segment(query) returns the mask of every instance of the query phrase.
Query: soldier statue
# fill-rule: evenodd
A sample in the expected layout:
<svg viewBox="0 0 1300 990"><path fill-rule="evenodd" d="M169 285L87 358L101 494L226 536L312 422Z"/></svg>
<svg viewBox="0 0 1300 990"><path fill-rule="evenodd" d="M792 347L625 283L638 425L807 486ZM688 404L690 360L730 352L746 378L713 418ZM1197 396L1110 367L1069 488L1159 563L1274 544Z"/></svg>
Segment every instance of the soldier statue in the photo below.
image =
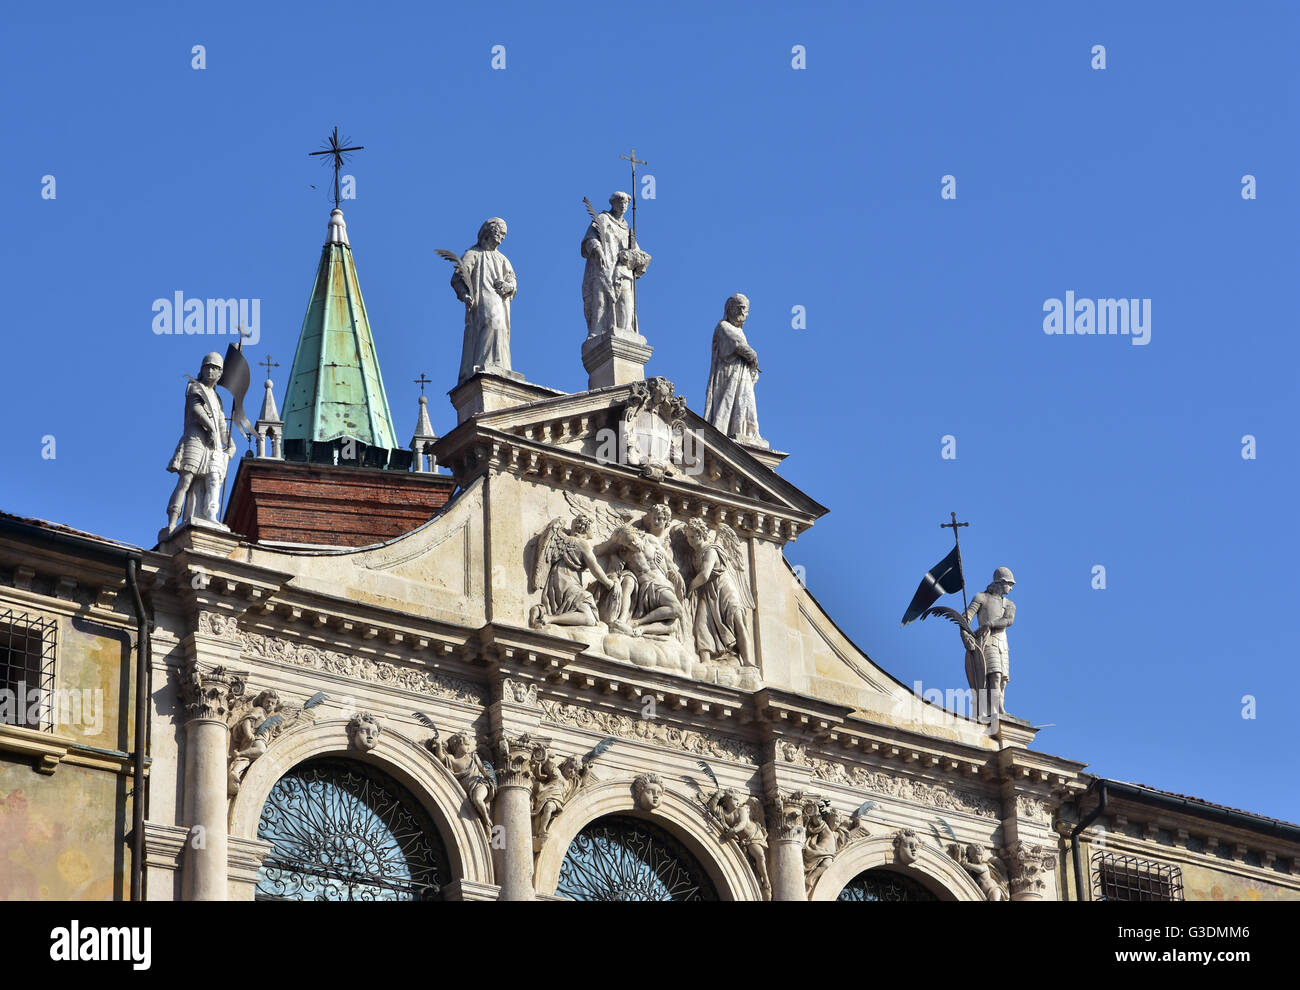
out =
<svg viewBox="0 0 1300 990"><path fill-rule="evenodd" d="M977 698L986 693L987 701L980 706L982 714L1005 714L1004 699L1005 686L1009 679L1008 648L1006 629L1014 622L1015 604L1006 597L1015 583L1011 570L1002 565L995 570L992 581L984 591L975 595L964 614L967 624L978 615L979 627L972 631L972 639L968 641L966 662L968 681Z"/></svg>
<svg viewBox="0 0 1300 990"><path fill-rule="evenodd" d="M223 372L223 360L220 354L213 352L204 356L198 380L191 379L186 387L183 435L166 470L180 475L168 506L168 531L174 531L182 519L202 519L219 525L220 502L229 460L235 453L221 401L214 389Z"/></svg>

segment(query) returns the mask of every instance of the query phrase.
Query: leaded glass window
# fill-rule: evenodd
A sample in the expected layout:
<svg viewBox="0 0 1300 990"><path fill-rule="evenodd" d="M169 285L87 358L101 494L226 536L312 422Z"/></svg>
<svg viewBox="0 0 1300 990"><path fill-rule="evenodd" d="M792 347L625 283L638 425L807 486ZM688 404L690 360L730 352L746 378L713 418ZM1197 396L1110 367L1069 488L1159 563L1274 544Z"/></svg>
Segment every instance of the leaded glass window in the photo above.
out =
<svg viewBox="0 0 1300 990"><path fill-rule="evenodd" d="M437 831L421 807L401 785L373 767L358 762L328 759L309 761L294 768L277 782L263 807L257 837L273 845L260 870L256 894L262 900L394 901L437 900L449 879L446 853Z"/></svg>
<svg viewBox="0 0 1300 990"><path fill-rule="evenodd" d="M573 840L562 864L556 894L578 901L712 901L718 897L700 865L679 842L662 829L634 817L610 816L591 822Z"/></svg>
<svg viewBox="0 0 1300 990"><path fill-rule="evenodd" d="M906 876L889 870L873 869L860 874L847 884L838 897L838 901L938 901L937 897L920 883Z"/></svg>

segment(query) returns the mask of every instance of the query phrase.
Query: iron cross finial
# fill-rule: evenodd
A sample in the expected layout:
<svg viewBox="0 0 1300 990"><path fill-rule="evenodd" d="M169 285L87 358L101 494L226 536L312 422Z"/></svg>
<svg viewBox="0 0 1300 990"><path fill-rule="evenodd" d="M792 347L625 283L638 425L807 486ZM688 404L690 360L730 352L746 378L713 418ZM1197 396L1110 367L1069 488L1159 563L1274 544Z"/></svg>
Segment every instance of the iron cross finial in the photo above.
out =
<svg viewBox="0 0 1300 990"><path fill-rule="evenodd" d="M269 380L271 376L271 368L280 366L278 362L273 362L271 355L268 353L264 361L258 362L259 366L265 367L267 372L267 379Z"/></svg>
<svg viewBox="0 0 1300 990"><path fill-rule="evenodd" d="M334 175L334 201L335 209L339 208L341 198L339 180L339 172L346 159L346 154L359 150L363 150L364 146L345 146L348 138L340 140L337 126L335 126L332 133L327 139L328 147L321 150L309 153L309 156L319 156L328 155L332 156L332 164Z"/></svg>
<svg viewBox="0 0 1300 990"><path fill-rule="evenodd" d="M427 378L423 372L422 372L420 377L413 382L413 383L420 385L422 397L424 394L425 386L433 381Z"/></svg>

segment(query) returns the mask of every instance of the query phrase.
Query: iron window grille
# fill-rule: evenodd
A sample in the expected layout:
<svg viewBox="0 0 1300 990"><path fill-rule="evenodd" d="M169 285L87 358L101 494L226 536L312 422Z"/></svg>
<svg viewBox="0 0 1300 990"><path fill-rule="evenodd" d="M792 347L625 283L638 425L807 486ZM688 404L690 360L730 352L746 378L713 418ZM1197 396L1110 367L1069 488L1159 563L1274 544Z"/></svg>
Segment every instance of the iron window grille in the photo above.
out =
<svg viewBox="0 0 1300 990"><path fill-rule="evenodd" d="M5 714L4 723L53 733L55 664L57 621L5 608L0 611L0 690L4 691L0 709Z"/></svg>
<svg viewBox="0 0 1300 990"><path fill-rule="evenodd" d="M1096 852L1092 855L1094 900L1151 902L1158 901L1184 901L1181 867L1110 853Z"/></svg>

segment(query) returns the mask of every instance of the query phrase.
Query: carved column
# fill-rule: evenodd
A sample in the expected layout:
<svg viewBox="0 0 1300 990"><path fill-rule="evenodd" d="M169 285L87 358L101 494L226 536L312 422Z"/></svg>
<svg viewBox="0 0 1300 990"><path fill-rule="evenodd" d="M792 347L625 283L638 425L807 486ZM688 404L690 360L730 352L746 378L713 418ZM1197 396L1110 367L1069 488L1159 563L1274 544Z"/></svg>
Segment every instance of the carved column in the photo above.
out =
<svg viewBox="0 0 1300 990"><path fill-rule="evenodd" d="M183 858L183 899L188 900L228 900L227 797L227 722L231 699L242 695L245 685L244 674L231 672L220 666L204 669L192 656L184 670L182 688L185 709L186 747L183 809L189 832ZM195 641L192 635L185 644L192 649Z"/></svg>
<svg viewBox="0 0 1300 990"><path fill-rule="evenodd" d="M499 901L534 901L533 872L534 859L531 808L534 778L531 759L536 740L526 733L521 736L500 740L497 767L498 790L493 808L495 825L502 829L502 842L493 839L494 866L500 886Z"/></svg>
<svg viewBox="0 0 1300 990"><path fill-rule="evenodd" d="M1009 876L1010 901L1034 901L1043 900L1047 891L1047 878L1051 876L1055 858L1055 850L1048 846L1031 844L1018 840L1002 850L1002 857Z"/></svg>
<svg viewBox="0 0 1300 990"><path fill-rule="evenodd" d="M770 805L772 822L771 837L772 897L773 901L806 901L804 853L806 834L804 805L809 796L800 792L777 792L771 796Z"/></svg>

